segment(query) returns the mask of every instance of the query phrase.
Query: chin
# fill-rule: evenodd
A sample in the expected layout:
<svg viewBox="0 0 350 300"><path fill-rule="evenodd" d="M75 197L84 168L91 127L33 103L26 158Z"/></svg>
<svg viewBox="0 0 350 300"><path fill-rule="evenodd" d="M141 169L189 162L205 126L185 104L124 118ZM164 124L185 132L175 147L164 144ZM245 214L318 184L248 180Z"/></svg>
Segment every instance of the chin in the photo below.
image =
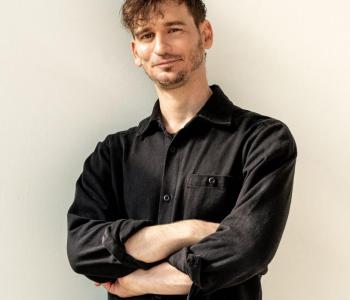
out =
<svg viewBox="0 0 350 300"><path fill-rule="evenodd" d="M180 87L184 85L185 85L188 80L189 79L183 76L182 77L178 77L173 79L174 80L166 80L168 81L160 80L156 80L157 85L163 88L172 89Z"/></svg>
<svg viewBox="0 0 350 300"><path fill-rule="evenodd" d="M156 82L156 83L160 88L169 90L178 88L184 85L186 83L184 82L179 82L175 83L171 82L172 83L167 82L169 83L164 83Z"/></svg>

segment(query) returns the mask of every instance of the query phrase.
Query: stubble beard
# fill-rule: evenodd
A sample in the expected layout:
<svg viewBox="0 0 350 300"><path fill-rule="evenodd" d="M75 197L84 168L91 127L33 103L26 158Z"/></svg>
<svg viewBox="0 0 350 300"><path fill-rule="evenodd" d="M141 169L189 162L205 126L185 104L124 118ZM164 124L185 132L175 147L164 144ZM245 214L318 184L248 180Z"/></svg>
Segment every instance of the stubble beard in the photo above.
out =
<svg viewBox="0 0 350 300"><path fill-rule="evenodd" d="M148 77L160 87L164 89L172 89L177 88L183 85L187 82L189 78L189 73L196 71L200 67L203 62L204 58L204 51L203 44L200 38L199 39L196 48L192 50L189 59L191 63L191 67L189 72L186 70L182 70L177 73L174 79L167 78L163 80L160 80L155 77L150 75L146 70L144 70ZM170 72L172 67L164 68L164 72Z"/></svg>

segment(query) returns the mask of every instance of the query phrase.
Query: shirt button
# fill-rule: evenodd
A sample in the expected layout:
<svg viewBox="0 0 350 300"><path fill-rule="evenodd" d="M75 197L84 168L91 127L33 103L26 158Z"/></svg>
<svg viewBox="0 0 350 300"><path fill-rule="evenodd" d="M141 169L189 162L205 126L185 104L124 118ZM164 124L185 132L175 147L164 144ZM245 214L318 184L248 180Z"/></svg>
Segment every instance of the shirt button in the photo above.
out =
<svg viewBox="0 0 350 300"><path fill-rule="evenodd" d="M208 181L209 181L210 184L214 184L216 180L215 179L214 177L210 177Z"/></svg>
<svg viewBox="0 0 350 300"><path fill-rule="evenodd" d="M176 150L177 149L173 146L172 145L169 149L171 153L174 153Z"/></svg>
<svg viewBox="0 0 350 300"><path fill-rule="evenodd" d="M155 295L154 298L157 299L162 299L162 296L158 295Z"/></svg>
<svg viewBox="0 0 350 300"><path fill-rule="evenodd" d="M166 193L163 197L164 201L169 201L170 200L170 196L167 194Z"/></svg>

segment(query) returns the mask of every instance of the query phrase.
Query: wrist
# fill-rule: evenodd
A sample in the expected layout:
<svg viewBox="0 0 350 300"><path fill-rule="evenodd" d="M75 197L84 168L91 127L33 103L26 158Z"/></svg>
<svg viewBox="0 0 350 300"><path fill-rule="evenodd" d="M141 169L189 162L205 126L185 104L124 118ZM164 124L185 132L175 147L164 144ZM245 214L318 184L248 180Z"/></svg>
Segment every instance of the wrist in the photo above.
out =
<svg viewBox="0 0 350 300"><path fill-rule="evenodd" d="M147 293L155 294L172 295L188 294L189 291L192 285L192 281L190 277L173 266L166 262L164 262L146 271L147 283Z"/></svg>

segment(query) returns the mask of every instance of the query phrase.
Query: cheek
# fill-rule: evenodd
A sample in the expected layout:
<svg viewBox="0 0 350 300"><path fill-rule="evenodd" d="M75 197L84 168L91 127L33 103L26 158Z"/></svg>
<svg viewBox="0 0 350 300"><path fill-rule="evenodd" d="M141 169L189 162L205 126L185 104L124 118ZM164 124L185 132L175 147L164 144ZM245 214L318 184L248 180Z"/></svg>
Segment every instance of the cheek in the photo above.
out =
<svg viewBox="0 0 350 300"><path fill-rule="evenodd" d="M144 46L140 46L138 50L138 52L139 56L142 60L147 61L150 59L150 54L151 56L152 50L151 51L150 47Z"/></svg>

